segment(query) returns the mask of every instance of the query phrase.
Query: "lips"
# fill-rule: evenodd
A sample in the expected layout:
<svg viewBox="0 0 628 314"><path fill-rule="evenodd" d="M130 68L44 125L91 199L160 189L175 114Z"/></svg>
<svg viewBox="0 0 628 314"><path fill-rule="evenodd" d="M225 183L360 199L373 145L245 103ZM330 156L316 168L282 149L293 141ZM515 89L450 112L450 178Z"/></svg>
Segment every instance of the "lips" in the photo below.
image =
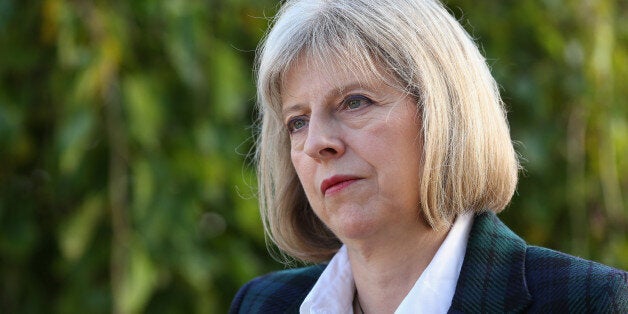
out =
<svg viewBox="0 0 628 314"><path fill-rule="evenodd" d="M359 177L347 175L336 175L338 176L333 176L324 180L321 184L321 191L323 195L327 195L339 191L343 189L354 182L360 179Z"/></svg>

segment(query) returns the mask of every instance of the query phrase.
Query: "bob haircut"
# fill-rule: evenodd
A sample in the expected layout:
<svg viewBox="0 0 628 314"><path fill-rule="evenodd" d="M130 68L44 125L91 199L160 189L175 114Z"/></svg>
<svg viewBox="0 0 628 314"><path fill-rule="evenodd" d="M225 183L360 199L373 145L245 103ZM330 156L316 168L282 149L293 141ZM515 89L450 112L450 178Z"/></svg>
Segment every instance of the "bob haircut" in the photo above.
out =
<svg viewBox="0 0 628 314"><path fill-rule="evenodd" d="M281 91L286 72L301 58L329 68L342 64L340 70L370 73L381 79L393 78L393 85L410 94L416 101L422 125L418 133L422 141L421 169L419 213L432 228L449 227L456 216L464 212L501 211L510 201L517 183L518 162L510 137L504 107L495 81L484 59L471 37L437 0L288 0L283 4L274 20L274 25L258 48L256 64L259 122L256 152L260 209L267 237L285 254L306 262L320 262L330 259L342 244L315 214L309 204L290 158L290 138L281 116Z"/></svg>

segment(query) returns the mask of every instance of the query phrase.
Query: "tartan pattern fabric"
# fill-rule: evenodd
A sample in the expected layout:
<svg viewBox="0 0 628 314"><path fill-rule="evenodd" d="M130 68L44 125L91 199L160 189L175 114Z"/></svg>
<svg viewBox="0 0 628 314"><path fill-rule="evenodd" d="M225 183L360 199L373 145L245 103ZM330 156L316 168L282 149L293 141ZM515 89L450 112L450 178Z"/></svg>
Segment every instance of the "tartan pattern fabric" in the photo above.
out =
<svg viewBox="0 0 628 314"><path fill-rule="evenodd" d="M285 270L272 273L256 278L248 283L240 289L233 301L229 313L298 313L301 304L327 265L321 264L308 267Z"/></svg>
<svg viewBox="0 0 628 314"><path fill-rule="evenodd" d="M529 252L530 261L526 270L528 277L538 279L528 283L530 291L545 291L535 299L530 308L537 312L606 313L628 313L628 273L593 262L537 247L530 247Z"/></svg>
<svg viewBox="0 0 628 314"><path fill-rule="evenodd" d="M507 227L492 213L484 213L476 217L470 234L465 257L449 313L518 313L522 312L541 313L567 312L576 313L628 313L628 273L597 263L547 249L528 245ZM324 269L326 265L317 265L308 267L281 271L256 278L241 288L233 301L230 313L298 313L300 305Z"/></svg>
<svg viewBox="0 0 628 314"><path fill-rule="evenodd" d="M509 229L492 213L486 213L476 217L470 233L464 260L449 313L463 312L480 313L501 313L506 311L519 312L527 306L531 297L526 288L525 279L526 243Z"/></svg>
<svg viewBox="0 0 628 314"><path fill-rule="evenodd" d="M494 214L486 213L477 217L472 228L463 265L449 313L517 313L525 311L531 313L628 313L628 273L597 263L548 249L528 245L501 222Z"/></svg>

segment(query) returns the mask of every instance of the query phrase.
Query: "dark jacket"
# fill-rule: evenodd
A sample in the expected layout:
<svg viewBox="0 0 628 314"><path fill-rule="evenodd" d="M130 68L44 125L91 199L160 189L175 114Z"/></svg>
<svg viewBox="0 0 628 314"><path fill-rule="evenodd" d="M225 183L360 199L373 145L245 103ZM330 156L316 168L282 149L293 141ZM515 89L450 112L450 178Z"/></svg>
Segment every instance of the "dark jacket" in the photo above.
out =
<svg viewBox="0 0 628 314"><path fill-rule="evenodd" d="M600 313L628 313L628 273L597 263L551 250L528 245L507 227L492 213L485 213L476 217L470 234L463 264L449 312L454 313L551 312ZM309 267L280 271L256 278L242 287L233 301L230 313L298 313L300 305L313 286L324 269L326 265L316 265Z"/></svg>

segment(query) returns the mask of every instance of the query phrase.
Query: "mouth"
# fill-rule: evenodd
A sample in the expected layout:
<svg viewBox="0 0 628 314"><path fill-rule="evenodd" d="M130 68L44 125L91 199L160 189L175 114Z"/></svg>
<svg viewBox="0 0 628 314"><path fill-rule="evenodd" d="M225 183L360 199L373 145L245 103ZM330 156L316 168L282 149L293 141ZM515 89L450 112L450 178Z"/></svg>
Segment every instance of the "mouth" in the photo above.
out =
<svg viewBox="0 0 628 314"><path fill-rule="evenodd" d="M326 179L321 183L321 191L323 195L330 195L334 193L342 190L351 184L360 179L359 177L347 175L337 175Z"/></svg>

